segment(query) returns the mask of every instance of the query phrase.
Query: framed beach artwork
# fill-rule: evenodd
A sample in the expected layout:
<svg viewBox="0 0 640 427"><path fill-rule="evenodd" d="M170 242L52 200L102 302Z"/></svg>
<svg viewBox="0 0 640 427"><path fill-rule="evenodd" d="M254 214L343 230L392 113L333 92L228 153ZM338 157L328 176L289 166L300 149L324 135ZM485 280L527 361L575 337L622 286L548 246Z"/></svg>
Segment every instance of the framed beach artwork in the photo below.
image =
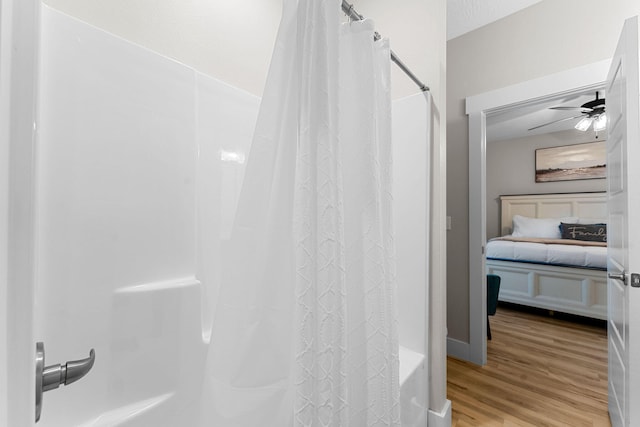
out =
<svg viewBox="0 0 640 427"><path fill-rule="evenodd" d="M535 150L535 182L545 182L592 179L606 178L606 141L600 141L588 143L540 149Z"/></svg>

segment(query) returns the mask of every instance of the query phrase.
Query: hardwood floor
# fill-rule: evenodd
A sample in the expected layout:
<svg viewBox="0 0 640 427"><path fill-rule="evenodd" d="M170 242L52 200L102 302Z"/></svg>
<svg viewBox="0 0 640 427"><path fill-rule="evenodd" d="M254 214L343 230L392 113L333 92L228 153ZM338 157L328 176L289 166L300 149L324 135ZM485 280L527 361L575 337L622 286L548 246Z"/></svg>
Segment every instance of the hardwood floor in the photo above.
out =
<svg viewBox="0 0 640 427"><path fill-rule="evenodd" d="M452 427L507 426L610 426L607 409L607 347L606 326L605 322L580 323L558 316L554 317L515 310L511 307L500 306L495 316L490 319L493 338L488 344L488 364L482 367L452 358L448 358L448 397L452 402Z"/></svg>

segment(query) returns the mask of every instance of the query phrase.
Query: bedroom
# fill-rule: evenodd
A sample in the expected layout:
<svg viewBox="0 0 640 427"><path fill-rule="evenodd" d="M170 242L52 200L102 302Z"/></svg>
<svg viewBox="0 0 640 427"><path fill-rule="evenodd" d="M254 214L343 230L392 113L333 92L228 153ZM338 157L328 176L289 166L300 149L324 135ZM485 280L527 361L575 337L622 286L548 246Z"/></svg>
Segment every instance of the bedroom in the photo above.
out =
<svg viewBox="0 0 640 427"><path fill-rule="evenodd" d="M470 308L470 288L473 281L470 277L469 260L470 222L479 219L469 214L470 183L478 182L482 176L469 176L469 166L472 162L469 156L469 122L465 106L466 98L512 86L540 80L547 76L605 61L611 57L623 22L627 17L640 14L640 4L632 1L617 1L600 10L596 1L580 2L574 1L564 2L542 1L505 18L448 41L447 50L447 215L451 216L451 229L447 231L447 305L448 353L469 360L473 360ZM584 28L598 28L597 32L590 31L584 32Z"/></svg>
<svg viewBox="0 0 640 427"><path fill-rule="evenodd" d="M604 271L606 267L606 242L588 243L583 246L571 239L567 244L568 232L561 233L560 222L574 221L583 224L606 223L606 171L596 170L595 176L566 172L566 176L551 177L545 173L546 160L568 159L569 164L581 163L590 157L597 159L596 164L605 164L607 130L594 131L593 126L584 131L575 128L582 117L588 117L588 109L581 106L594 100L596 92L603 99L604 90L588 90L584 93L550 99L532 106L508 109L487 117L486 191L487 273L500 275L503 279L499 300L606 320L606 283ZM519 240L529 238L562 238L563 245L513 241L508 236L512 233ZM589 271L552 268L548 266L573 265L587 267ZM551 224L551 219L529 219L533 218L557 218L558 224ZM520 263L507 262L513 259L525 261ZM560 289L557 282L562 282L565 286ZM540 254L528 251L541 250Z"/></svg>
<svg viewBox="0 0 640 427"><path fill-rule="evenodd" d="M479 221L484 213L469 207L469 195L479 194L472 187L483 179L483 175L470 175L468 166L477 160L470 152L469 130L473 123L467 116L465 99L475 96L592 64L610 58L621 23L627 16L638 14L638 5L630 2L616 2L601 10L596 2L581 3L575 2L558 3L544 1L505 19L448 42L448 213L451 217L451 228L448 232L448 322L448 353L481 363L473 352L473 329L479 322L472 317L474 299L470 293L478 278L470 273L470 226ZM534 158L531 152L528 165L533 174ZM479 259L480 246L475 246ZM599 31L583 31L597 27Z"/></svg>

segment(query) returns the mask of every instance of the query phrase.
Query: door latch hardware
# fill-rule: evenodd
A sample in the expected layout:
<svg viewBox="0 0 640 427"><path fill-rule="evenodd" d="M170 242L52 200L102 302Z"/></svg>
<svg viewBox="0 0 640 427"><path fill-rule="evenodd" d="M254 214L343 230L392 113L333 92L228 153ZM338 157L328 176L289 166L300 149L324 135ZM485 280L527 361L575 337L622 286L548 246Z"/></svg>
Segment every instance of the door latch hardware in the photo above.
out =
<svg viewBox="0 0 640 427"><path fill-rule="evenodd" d="M611 273L608 274L608 278L612 279L619 280L625 284L626 286L626 275L624 271L623 272L619 274Z"/></svg>
<svg viewBox="0 0 640 427"><path fill-rule="evenodd" d="M634 273L632 274L631 275L631 286L634 287L640 287L640 274Z"/></svg>
<svg viewBox="0 0 640 427"><path fill-rule="evenodd" d="M63 365L58 364L45 367L45 357L44 344L39 341L36 345L36 422L38 422L41 414L43 398L43 392L58 388L61 384L68 385L82 378L90 371L94 364L95 360L95 351L91 348L89 357L85 359L74 361L69 361Z"/></svg>

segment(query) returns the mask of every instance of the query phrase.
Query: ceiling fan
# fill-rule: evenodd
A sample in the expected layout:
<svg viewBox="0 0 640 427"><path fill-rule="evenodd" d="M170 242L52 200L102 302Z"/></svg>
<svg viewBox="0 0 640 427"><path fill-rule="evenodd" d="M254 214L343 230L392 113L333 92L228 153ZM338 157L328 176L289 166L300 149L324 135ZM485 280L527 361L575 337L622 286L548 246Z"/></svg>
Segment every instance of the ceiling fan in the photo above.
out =
<svg viewBox="0 0 640 427"><path fill-rule="evenodd" d="M581 131L587 131L593 123L593 129L597 132L606 129L607 123L607 117L605 113L605 98L599 98L599 94L596 90L595 99L585 103L580 106L563 106L551 107L548 109L559 110L565 110L569 111L576 110L580 110L580 114L575 116L563 118L530 128L529 131L533 130L556 123L581 118L581 119L574 127Z"/></svg>

